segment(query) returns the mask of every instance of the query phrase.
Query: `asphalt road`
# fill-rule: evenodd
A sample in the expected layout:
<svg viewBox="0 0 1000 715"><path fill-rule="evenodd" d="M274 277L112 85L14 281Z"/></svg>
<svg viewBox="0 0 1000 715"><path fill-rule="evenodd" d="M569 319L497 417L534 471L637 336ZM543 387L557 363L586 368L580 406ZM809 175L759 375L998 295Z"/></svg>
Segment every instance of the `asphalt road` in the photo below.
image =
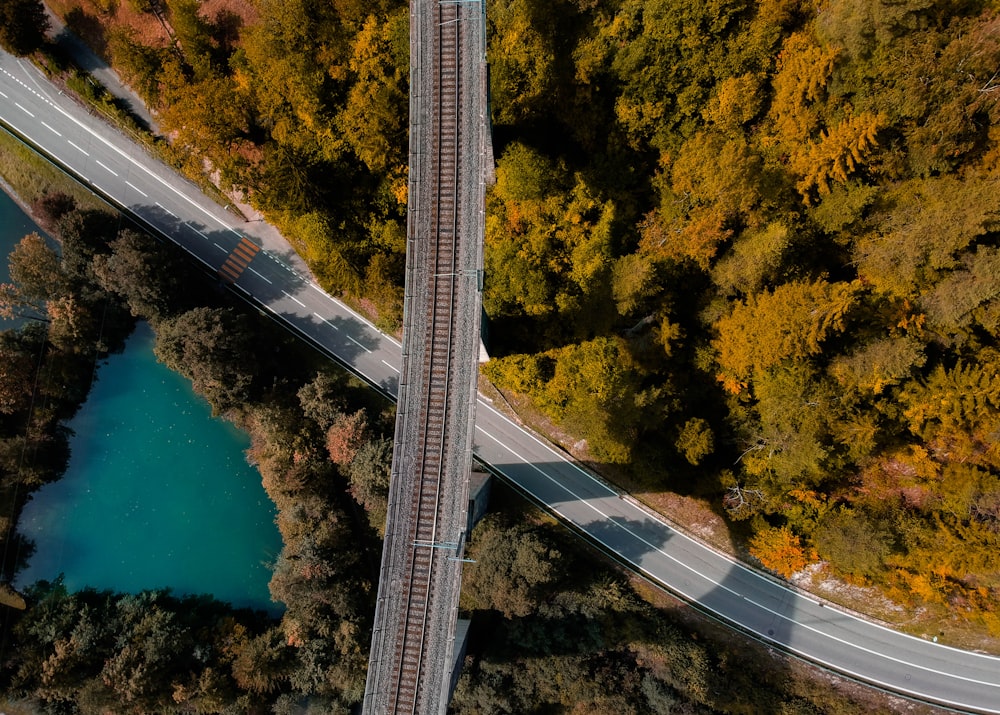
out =
<svg viewBox="0 0 1000 715"><path fill-rule="evenodd" d="M1000 658L963 651L889 630L789 590L776 581L744 567L683 534L597 480L495 410L485 398L479 398L474 449L478 458L560 517L654 581L767 642L878 687L971 712L1000 713ZM0 120L90 184L97 191L132 212L214 271L227 262L238 275L234 286L248 298L389 395L395 396L401 345L321 290L297 255L265 224L248 222L212 202L193 186L55 88L31 65L0 52ZM246 250L233 251L246 240L261 247L248 262Z"/></svg>

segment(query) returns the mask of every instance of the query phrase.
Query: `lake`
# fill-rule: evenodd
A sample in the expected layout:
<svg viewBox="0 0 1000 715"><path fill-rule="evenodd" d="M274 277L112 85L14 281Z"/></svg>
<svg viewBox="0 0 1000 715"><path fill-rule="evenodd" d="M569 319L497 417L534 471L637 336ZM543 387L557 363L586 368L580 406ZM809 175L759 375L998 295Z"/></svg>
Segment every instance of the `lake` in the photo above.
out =
<svg viewBox="0 0 1000 715"><path fill-rule="evenodd" d="M208 593L235 606L265 609L276 615L283 609L269 597L270 567L282 546L275 522L275 509L262 487L259 473L244 460L249 438L225 421L212 417L208 403L193 393L188 381L156 361L152 353L153 335L150 326L141 323L121 354L112 355L100 366L89 399L68 425L73 430L70 465L64 478L37 491L23 510L18 529L35 542L37 550L15 583L19 587L63 574L66 587L72 591L87 587L127 592L170 587L177 595ZM0 224L5 254L25 232L16 219ZM0 210L11 210L0 202Z"/></svg>

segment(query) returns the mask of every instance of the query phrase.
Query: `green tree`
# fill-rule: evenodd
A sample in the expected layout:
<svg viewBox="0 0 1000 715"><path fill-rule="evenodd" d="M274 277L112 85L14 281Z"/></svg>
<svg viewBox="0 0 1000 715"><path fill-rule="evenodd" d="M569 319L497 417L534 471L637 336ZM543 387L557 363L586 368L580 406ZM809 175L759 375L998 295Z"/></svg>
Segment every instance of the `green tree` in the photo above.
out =
<svg viewBox="0 0 1000 715"><path fill-rule="evenodd" d="M489 209L486 225L486 263L487 281L483 304L491 316L516 315L544 316L556 313L572 316L584 306L589 306L609 290L612 255L611 250L615 205L610 201L602 201L579 174L569 181L564 168L525 145L515 143L506 150L497 167L497 183L488 199ZM594 329L595 312L590 310L588 332Z"/></svg>
<svg viewBox="0 0 1000 715"><path fill-rule="evenodd" d="M110 253L94 255L92 270L103 289L122 297L134 316L156 322L183 303L179 298L189 290L185 278L187 266L168 247L149 236L124 228L109 245Z"/></svg>
<svg viewBox="0 0 1000 715"><path fill-rule="evenodd" d="M385 528L393 452L393 444L391 440L383 438L367 440L358 450L351 461L345 468L350 484L351 495L363 506L371 524L379 533L383 533Z"/></svg>
<svg viewBox="0 0 1000 715"><path fill-rule="evenodd" d="M35 359L15 337L5 332L0 337L0 414L14 414L26 408L34 391Z"/></svg>
<svg viewBox="0 0 1000 715"><path fill-rule="evenodd" d="M505 526L496 518L488 516L477 528L472 538L469 553L476 561L476 569L469 569L463 581L463 597L472 609L490 609L500 611L507 618L527 615L536 610L542 590L554 581L558 573L554 564L561 555L526 526Z"/></svg>
<svg viewBox="0 0 1000 715"><path fill-rule="evenodd" d="M254 345L254 336L246 317L231 310L197 308L180 315L162 321L158 327L156 343L154 349L157 358L169 367L191 379L195 390L207 398L215 411L224 413L241 406L250 396L257 369Z"/></svg>
<svg viewBox="0 0 1000 715"><path fill-rule="evenodd" d="M889 337L867 343L848 355L836 356L830 366L830 373L844 386L855 390L877 394L913 375L915 370L923 366L926 360L923 343L910 336L901 337Z"/></svg>
<svg viewBox="0 0 1000 715"><path fill-rule="evenodd" d="M885 522L862 511L848 508L842 508L830 512L822 519L814 535L815 546L820 556L842 572L870 578L880 575L887 567L887 560L897 549L897 537Z"/></svg>

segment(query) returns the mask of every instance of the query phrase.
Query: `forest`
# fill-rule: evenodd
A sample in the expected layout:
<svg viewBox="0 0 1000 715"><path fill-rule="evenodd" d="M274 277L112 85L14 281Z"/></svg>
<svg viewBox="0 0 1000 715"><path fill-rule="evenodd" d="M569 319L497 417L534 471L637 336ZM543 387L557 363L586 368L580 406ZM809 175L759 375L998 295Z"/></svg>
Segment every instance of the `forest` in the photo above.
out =
<svg viewBox="0 0 1000 715"><path fill-rule="evenodd" d="M567 448L636 491L694 494L728 517L734 533L762 565L785 577L815 563L856 584L874 585L904 604L926 603L966 615L1000 636L1000 463L996 333L1000 323L998 179L1000 168L1000 18L995 1L730 0L701 3L635 0L495 0L488 5L491 108L498 178L488 197L485 303L493 356L483 377L558 426ZM328 289L351 298L389 330L399 324L404 239L408 18L404 2L57 0L51 4L144 95L181 160L212 167L223 189L240 191L285 232Z"/></svg>
<svg viewBox="0 0 1000 715"><path fill-rule="evenodd" d="M207 596L154 591L126 594L88 589L70 593L59 580L36 583L18 595L5 586L0 637L0 707L12 714L198 713L301 715L349 712L362 698L388 489L394 411L384 400L227 292L174 249L137 230L118 214L80 204L66 193L46 192L30 208L57 245L34 233L23 238L9 258L12 280L0 290L0 312L29 318L21 328L1 331L0 394L0 497L11 520L4 524L2 583L8 584L33 551L10 527L30 491L61 476L68 457L67 432L61 424L87 396L97 360L120 348L137 319L153 325L157 359L185 375L219 414L251 435L247 457L256 465L267 493L276 504L283 549L273 565L270 595L286 609L279 619L219 602ZM842 682L834 687L805 668L774 659L758 646L732 651L727 630L709 627L673 602L660 603L538 512L498 486L491 514L473 532L462 609L474 619L473 641L451 709L456 713L606 712L612 708L624 714L747 712L889 712L888 700Z"/></svg>
<svg viewBox="0 0 1000 715"><path fill-rule="evenodd" d="M875 587L907 607L934 606L1000 636L1000 381L1000 256L1000 8L994 0L712 0L490 0L487 5L491 102L497 182L488 195L485 301L493 359L482 369L485 380L556 425L563 446L639 493L678 492L710 503L763 566L786 578L816 563L847 582ZM281 228L328 289L351 299L390 330L399 324L406 204L407 7L397 0L210 0L54 0L50 5L146 98L179 164L196 173L209 166L223 189L238 191Z"/></svg>

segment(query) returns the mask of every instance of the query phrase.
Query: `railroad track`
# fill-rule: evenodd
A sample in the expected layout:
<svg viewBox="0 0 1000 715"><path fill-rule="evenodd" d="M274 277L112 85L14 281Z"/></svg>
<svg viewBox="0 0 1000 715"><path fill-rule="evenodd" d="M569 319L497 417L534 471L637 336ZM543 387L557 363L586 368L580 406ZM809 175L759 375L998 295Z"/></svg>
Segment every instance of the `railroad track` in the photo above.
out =
<svg viewBox="0 0 1000 715"><path fill-rule="evenodd" d="M425 347L428 388L420 398L421 402L417 420L421 469L416 482L416 497L410 506L409 559L401 588L410 595L401 611L395 638L395 686L392 691L389 713L417 713L421 703L422 667L425 655L426 626L434 600L435 571L439 560L449 558L448 548L440 549L442 538L455 538L454 534L439 534L439 509L445 459L453 446L449 438L446 409L452 371L456 291L460 274L457 263L461 204L459 172L462 142L459 114L461 105L460 52L463 28L461 3L444 4L434 2L436 18L436 78L432 109L433 132L429 156L436 185L436 196L429 220L432 241L427 254L430 286L429 299L424 306L426 326Z"/></svg>

